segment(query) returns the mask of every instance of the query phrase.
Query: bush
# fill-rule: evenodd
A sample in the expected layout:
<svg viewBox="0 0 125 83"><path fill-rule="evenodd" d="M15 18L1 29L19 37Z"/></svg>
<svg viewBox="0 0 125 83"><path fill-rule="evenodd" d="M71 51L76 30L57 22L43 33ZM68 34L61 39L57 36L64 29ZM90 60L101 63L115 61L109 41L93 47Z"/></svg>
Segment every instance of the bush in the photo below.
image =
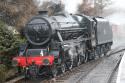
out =
<svg viewBox="0 0 125 83"><path fill-rule="evenodd" d="M11 30L8 30L8 28L6 24L4 22L0 21L0 56L1 62L7 66L9 69L11 66L11 59L17 54L19 46L22 41L23 40L19 37L15 36Z"/></svg>
<svg viewBox="0 0 125 83"><path fill-rule="evenodd" d="M5 53L15 48L16 47L17 47L18 42L15 40L17 40L14 36L12 32L13 31L8 30L7 26L1 21L0 22L0 53Z"/></svg>
<svg viewBox="0 0 125 83"><path fill-rule="evenodd" d="M6 66L2 64L0 64L0 83L4 83L6 79L7 75L7 73L6 75L7 70Z"/></svg>

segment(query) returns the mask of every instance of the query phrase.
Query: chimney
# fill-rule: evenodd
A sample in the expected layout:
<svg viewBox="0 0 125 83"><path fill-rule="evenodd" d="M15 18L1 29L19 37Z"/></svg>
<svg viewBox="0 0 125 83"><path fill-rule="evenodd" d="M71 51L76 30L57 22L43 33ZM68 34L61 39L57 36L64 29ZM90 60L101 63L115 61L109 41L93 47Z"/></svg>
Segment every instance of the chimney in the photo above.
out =
<svg viewBox="0 0 125 83"><path fill-rule="evenodd" d="M49 12L47 11L38 11L39 15L49 15L47 13Z"/></svg>

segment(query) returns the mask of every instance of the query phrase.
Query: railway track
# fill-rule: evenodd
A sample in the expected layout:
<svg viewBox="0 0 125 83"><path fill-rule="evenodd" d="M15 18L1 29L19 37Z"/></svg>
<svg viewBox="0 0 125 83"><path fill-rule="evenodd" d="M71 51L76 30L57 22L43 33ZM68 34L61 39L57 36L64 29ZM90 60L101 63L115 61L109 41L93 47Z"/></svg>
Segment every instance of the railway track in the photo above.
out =
<svg viewBox="0 0 125 83"><path fill-rule="evenodd" d="M95 68L90 72L89 71L89 75L88 73L86 77L81 77L83 78L78 79L76 83L83 83L84 80L84 83L111 83L112 77L113 76L115 72L118 67L122 57L122 54L124 53L120 52L116 52L116 54L113 53L110 57L103 57L107 59L103 59L103 61Z"/></svg>
<svg viewBox="0 0 125 83"><path fill-rule="evenodd" d="M69 83L69 81L67 81L67 77L68 79L69 77L75 75L76 74L78 75L73 78L78 78L80 73L78 72L85 72L82 74L86 75L92 70L100 63L102 59L97 59L99 60L94 60L89 62L85 64L83 64L78 67L73 68L72 71L68 71L63 74L61 74L55 79L57 80L51 79L46 79L46 78L35 80L26 80L26 81L23 79L18 80L15 82L13 82L14 83L53 83L51 82L58 83ZM11 82L8 83L12 83L12 80ZM71 80L73 80L72 78Z"/></svg>
<svg viewBox="0 0 125 83"><path fill-rule="evenodd" d="M112 77L114 74L116 70L118 67L122 57L122 54L120 56L118 55L118 57L117 57L117 62L116 62L116 65L114 67L113 70L110 72L106 81L104 81L104 83L111 83ZM118 49L114 49L108 53L108 55L107 56L109 57L113 55L123 51L125 50L124 47L119 48L119 50ZM86 74L81 73L81 75L71 83L82 83L80 82L81 79L87 76L92 70ZM102 60L105 60L107 57L103 57L103 59ZM86 82L86 83L90 83L90 82ZM96 83L96 82L92 82L92 83ZM97 83L101 83L101 82L97 82ZM106 82L106 81L108 81ZM93 68L94 69L94 68ZM96 68L95 68L96 69ZM102 82L103 83L103 82Z"/></svg>
<svg viewBox="0 0 125 83"><path fill-rule="evenodd" d="M94 60L82 65L77 68L74 68L71 72L71 74L68 70L69 75L65 74L67 75L64 74L63 76L56 80L56 83L68 83L73 82L71 83L76 83L76 79L78 79L83 76L85 76L92 70L100 63L102 59L97 59L99 60ZM81 74L81 72L82 72L82 73ZM71 76L73 77L70 77ZM67 81L67 79L68 79L68 80Z"/></svg>
<svg viewBox="0 0 125 83"><path fill-rule="evenodd" d="M24 82L29 83L52 83L50 82L59 83L69 83L70 82L75 83L79 83L81 79L85 77L94 69L95 69L98 64L104 59L106 58L104 57L102 58L97 60L91 61L87 63L83 64L78 67L72 69L72 71L68 71L63 74L59 75L56 79L57 80L51 79L44 79L40 80L42 79L35 81L37 80L30 81L32 80L24 81L24 76L19 76L14 79L11 80L5 83L26 83ZM108 55L108 57L117 53L124 51L125 49L124 47L120 48L118 48L120 47L116 48L110 51ZM110 79L111 79L113 72L114 74L115 69L114 67L114 69L110 74L109 78L106 80L108 80L107 83L110 83ZM118 65L117 63L116 67L116 69ZM120 61L119 59L119 61L118 64Z"/></svg>
<svg viewBox="0 0 125 83"><path fill-rule="evenodd" d="M114 69L111 73L107 83L116 83L117 80L118 68L120 62L120 60Z"/></svg>

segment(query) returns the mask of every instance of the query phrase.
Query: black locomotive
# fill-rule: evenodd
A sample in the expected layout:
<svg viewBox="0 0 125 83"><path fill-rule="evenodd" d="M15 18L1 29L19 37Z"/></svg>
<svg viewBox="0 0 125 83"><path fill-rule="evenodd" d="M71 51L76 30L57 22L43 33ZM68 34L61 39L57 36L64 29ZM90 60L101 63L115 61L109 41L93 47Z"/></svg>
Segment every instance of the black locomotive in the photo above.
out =
<svg viewBox="0 0 125 83"><path fill-rule="evenodd" d="M27 44L23 46L23 48L20 52L19 56L13 59L16 63L16 60L19 68L23 66L28 67L28 72L31 72L31 70L35 70L35 75L37 75L44 72L51 73L54 77L59 69L63 72L67 69L72 69L73 66L78 66L82 63L89 61L87 60L95 59L102 56L107 54L107 53L111 48L112 42L113 44L112 35L112 30L108 21L105 19L101 17L90 17L85 15L79 14L69 15L71 14L65 13L59 13L49 17L45 12L39 12L41 13L35 16L30 20L29 21L26 26L24 32L27 39ZM54 57L49 57L52 56ZM23 62L20 61L22 60ZM30 74L32 73L27 73Z"/></svg>

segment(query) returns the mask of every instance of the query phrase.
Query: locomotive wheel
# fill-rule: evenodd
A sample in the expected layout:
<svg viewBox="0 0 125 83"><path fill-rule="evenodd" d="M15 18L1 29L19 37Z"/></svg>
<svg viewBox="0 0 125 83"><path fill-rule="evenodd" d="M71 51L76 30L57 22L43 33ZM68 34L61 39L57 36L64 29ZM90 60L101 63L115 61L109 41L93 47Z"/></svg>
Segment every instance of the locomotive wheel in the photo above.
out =
<svg viewBox="0 0 125 83"><path fill-rule="evenodd" d="M104 56L107 56L108 51L107 50L104 54Z"/></svg>
<svg viewBox="0 0 125 83"><path fill-rule="evenodd" d="M108 53L111 48L110 45L107 44L106 46L104 55L107 56L108 56Z"/></svg>
<svg viewBox="0 0 125 83"><path fill-rule="evenodd" d="M29 70L28 69L24 69L24 73L25 79L29 79L30 77Z"/></svg>
<svg viewBox="0 0 125 83"><path fill-rule="evenodd" d="M100 57L103 57L104 55L104 53L101 53Z"/></svg>
<svg viewBox="0 0 125 83"><path fill-rule="evenodd" d="M81 63L80 55L78 55L77 58L76 66L79 66Z"/></svg>
<svg viewBox="0 0 125 83"><path fill-rule="evenodd" d="M83 61L85 64L88 60L89 53L87 52L86 51L85 56Z"/></svg>
<svg viewBox="0 0 125 83"><path fill-rule="evenodd" d="M103 47L102 46L101 51L100 57L103 57L104 55Z"/></svg>
<svg viewBox="0 0 125 83"><path fill-rule="evenodd" d="M99 54L98 56L97 50L94 50L94 58L93 56L94 60L100 59L99 58Z"/></svg>
<svg viewBox="0 0 125 83"><path fill-rule="evenodd" d="M38 68L35 64L31 64L33 65L29 66L28 72L30 76L31 79L37 78L38 74Z"/></svg>
<svg viewBox="0 0 125 83"><path fill-rule="evenodd" d="M101 55L100 48L98 46L95 50L95 58L98 59L100 58L100 53Z"/></svg>
<svg viewBox="0 0 125 83"><path fill-rule="evenodd" d="M95 60L99 59L99 55L97 54L95 54L94 60Z"/></svg>
<svg viewBox="0 0 125 83"><path fill-rule="evenodd" d="M109 52L111 49L110 45L107 45L107 48L105 49L107 49L105 53L105 56L109 56Z"/></svg>
<svg viewBox="0 0 125 83"><path fill-rule="evenodd" d="M52 77L56 77L58 72L57 66L55 65L53 65L51 69L51 71Z"/></svg>
<svg viewBox="0 0 125 83"><path fill-rule="evenodd" d="M64 73L66 70L66 65L67 64L63 63L61 65L61 73Z"/></svg>
<svg viewBox="0 0 125 83"><path fill-rule="evenodd" d="M22 73L22 71L21 67L17 67L17 73L20 74Z"/></svg>
<svg viewBox="0 0 125 83"><path fill-rule="evenodd" d="M69 61L68 63L67 61L67 66L70 71L73 67L73 61Z"/></svg>

